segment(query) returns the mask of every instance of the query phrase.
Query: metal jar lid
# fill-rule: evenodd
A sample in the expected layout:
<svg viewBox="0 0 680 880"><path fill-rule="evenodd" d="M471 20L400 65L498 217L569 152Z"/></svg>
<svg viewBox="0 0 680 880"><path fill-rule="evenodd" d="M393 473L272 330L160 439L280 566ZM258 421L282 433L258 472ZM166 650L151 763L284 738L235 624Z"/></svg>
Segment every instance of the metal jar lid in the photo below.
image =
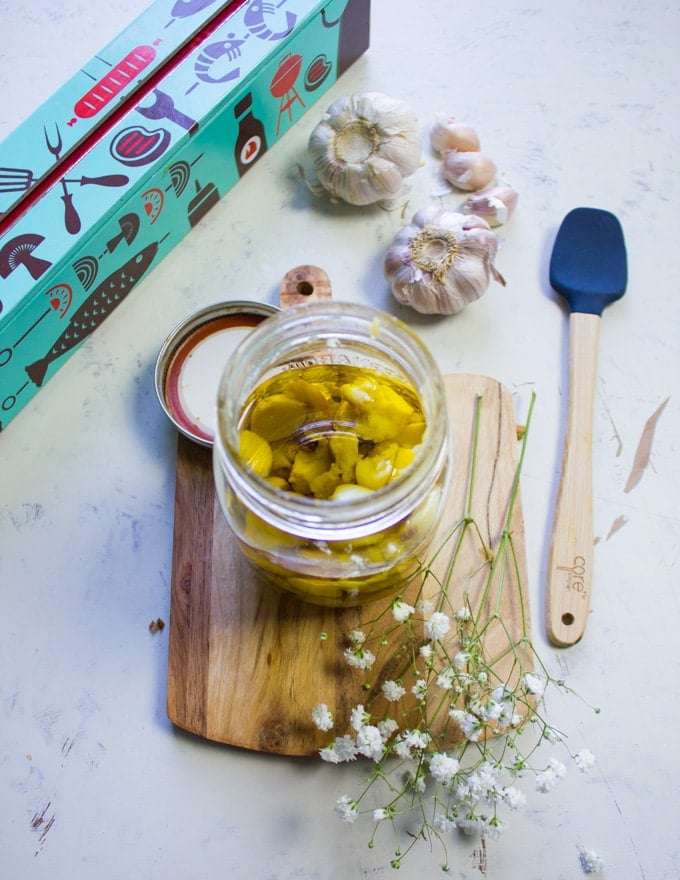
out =
<svg viewBox="0 0 680 880"><path fill-rule="evenodd" d="M155 371L155 384L157 396L164 411L179 430L187 437L205 446L212 446L215 427L215 410L219 380L225 365L235 348L250 331L264 320L280 310L275 306L250 301L232 301L208 306L184 320L171 331L162 346L157 359Z"/></svg>

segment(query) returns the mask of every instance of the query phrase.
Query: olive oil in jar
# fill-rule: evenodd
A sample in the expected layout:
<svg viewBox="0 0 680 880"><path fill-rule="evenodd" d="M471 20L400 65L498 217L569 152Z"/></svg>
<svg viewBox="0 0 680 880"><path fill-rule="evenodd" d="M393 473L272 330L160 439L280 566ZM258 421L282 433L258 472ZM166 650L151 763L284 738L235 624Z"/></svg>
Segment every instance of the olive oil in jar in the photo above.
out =
<svg viewBox="0 0 680 880"><path fill-rule="evenodd" d="M317 499L335 499L347 493L359 494L380 489L399 477L413 461L426 427L424 414L416 391L405 384L371 369L346 365L315 365L286 371L264 382L253 391L246 405L239 431L240 453L247 465L277 488Z"/></svg>

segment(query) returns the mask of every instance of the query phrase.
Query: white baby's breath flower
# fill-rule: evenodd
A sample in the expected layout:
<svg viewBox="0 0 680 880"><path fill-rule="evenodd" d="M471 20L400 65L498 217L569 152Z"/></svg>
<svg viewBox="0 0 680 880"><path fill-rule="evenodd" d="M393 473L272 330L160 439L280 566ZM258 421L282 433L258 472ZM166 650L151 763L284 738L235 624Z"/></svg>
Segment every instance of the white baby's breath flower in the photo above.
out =
<svg viewBox="0 0 680 880"><path fill-rule="evenodd" d="M356 741L357 748L360 754L375 761L376 763L383 759L384 751L384 742L380 731L377 726L367 724L360 729L357 734Z"/></svg>
<svg viewBox="0 0 680 880"><path fill-rule="evenodd" d="M446 813L439 813L434 816L433 827L435 831L441 834L447 833L456 827L456 819Z"/></svg>
<svg viewBox="0 0 680 880"><path fill-rule="evenodd" d="M370 714L366 712L363 704L359 704L352 709L350 719L350 723L353 729L358 732L362 729L362 727L370 721Z"/></svg>
<svg viewBox="0 0 680 880"><path fill-rule="evenodd" d="M459 761L455 758L449 756L445 753L435 753L430 759L429 766L430 772L434 779L443 785L450 785L459 769Z"/></svg>
<svg viewBox="0 0 680 880"><path fill-rule="evenodd" d="M539 792L546 793L551 791L566 774L566 768L564 764L556 758L552 758L547 768L536 775L536 788Z"/></svg>
<svg viewBox="0 0 680 880"><path fill-rule="evenodd" d="M483 714L483 705L480 699L476 698L469 701L468 711L479 718L482 718Z"/></svg>
<svg viewBox="0 0 680 880"><path fill-rule="evenodd" d="M538 697L541 697L545 691L546 683L545 679L533 673L526 672L524 676L524 684L528 691Z"/></svg>
<svg viewBox="0 0 680 880"><path fill-rule="evenodd" d="M454 666L460 671L464 669L470 660L470 653L463 651L456 653L453 659Z"/></svg>
<svg viewBox="0 0 680 880"><path fill-rule="evenodd" d="M564 763L558 759L554 757L552 757L549 762L549 765L559 780L563 779L566 775L566 767Z"/></svg>
<svg viewBox="0 0 680 880"><path fill-rule="evenodd" d="M387 718L382 720L377 724L384 742L387 742L392 735L394 733L400 728L396 720L391 718Z"/></svg>
<svg viewBox="0 0 680 880"><path fill-rule="evenodd" d="M344 656L347 663L352 667L364 670L370 670L375 660L375 656L370 650L359 647L353 649L349 648L345 649Z"/></svg>
<svg viewBox="0 0 680 880"><path fill-rule="evenodd" d="M336 814L345 822L352 824L358 816L358 804L347 795L342 795L336 802L335 808Z"/></svg>
<svg viewBox="0 0 680 880"><path fill-rule="evenodd" d="M400 623L404 622L414 613L415 608L407 603L400 599L398 599L393 602L391 610L394 620Z"/></svg>
<svg viewBox="0 0 680 880"><path fill-rule="evenodd" d="M582 850L580 854L580 859L582 868L585 874L592 874L599 873L604 867L604 860L594 852L590 850Z"/></svg>
<svg viewBox="0 0 680 880"><path fill-rule="evenodd" d="M509 702L502 703L503 710L498 719L498 726L503 729L513 728L519 726L522 720L522 716L518 713L514 711L513 705Z"/></svg>
<svg viewBox="0 0 680 880"><path fill-rule="evenodd" d="M483 727L482 721L474 715L463 710L457 709L453 709L449 711L450 717L457 723L466 739L475 742L479 740Z"/></svg>
<svg viewBox="0 0 680 880"><path fill-rule="evenodd" d="M514 786L507 786L502 791L502 798L509 807L510 809L515 810L526 803L526 795Z"/></svg>
<svg viewBox="0 0 680 880"><path fill-rule="evenodd" d="M394 749L395 753L401 758L406 759L413 758L413 750L423 750L429 745L431 738L429 734L425 732L415 729L403 731L400 733L395 744Z"/></svg>
<svg viewBox="0 0 680 880"><path fill-rule="evenodd" d="M411 785L414 790L421 794L425 792L426 788L426 777L424 772L419 771L412 775L410 782Z"/></svg>
<svg viewBox="0 0 680 880"><path fill-rule="evenodd" d="M485 835L492 840L496 841L500 839L502 835L507 829L508 825L497 816L493 816L485 822Z"/></svg>
<svg viewBox="0 0 680 880"><path fill-rule="evenodd" d="M527 769L527 764L525 760L521 757L517 757L510 767L508 769L511 774L516 777L522 777L524 773Z"/></svg>
<svg viewBox="0 0 680 880"><path fill-rule="evenodd" d="M467 781L467 788L469 796L472 800L476 800L483 799L491 803L498 799L502 794L502 788L499 786L495 771L491 765L485 761L478 769L475 773L470 774Z"/></svg>
<svg viewBox="0 0 680 880"><path fill-rule="evenodd" d="M495 721L499 719L503 713L504 709L504 704L495 702L494 700L491 700L482 706L479 713L481 718L486 721Z"/></svg>
<svg viewBox="0 0 680 880"><path fill-rule="evenodd" d="M416 609L419 614L426 618L430 616L434 608L434 604L432 600L425 598L421 598L416 605Z"/></svg>
<svg viewBox="0 0 680 880"><path fill-rule="evenodd" d="M335 764L351 761L356 759L358 753L353 737L346 735L341 737L337 737L330 746L321 749L319 753L322 759L327 762Z"/></svg>
<svg viewBox="0 0 680 880"><path fill-rule="evenodd" d="M592 768L595 765L596 761L595 755L588 749L584 748L574 755L574 760L578 769L582 772L586 772Z"/></svg>
<svg viewBox="0 0 680 880"><path fill-rule="evenodd" d="M394 744L394 753L398 758L402 758L405 761L413 757L411 750L408 746L408 744L401 734L397 738Z"/></svg>
<svg viewBox="0 0 680 880"><path fill-rule="evenodd" d="M456 820L456 827L466 836L472 836L479 833L483 826L483 822L478 818L473 815L470 815L465 817L461 817Z"/></svg>
<svg viewBox="0 0 680 880"><path fill-rule="evenodd" d="M397 701L406 694L405 688L399 683L393 680L386 680L382 685L382 693L389 702L393 702Z"/></svg>
<svg viewBox="0 0 680 880"><path fill-rule="evenodd" d="M449 690L452 688L455 677L455 671L450 665L441 670L436 679L436 685L443 690Z"/></svg>
<svg viewBox="0 0 680 880"><path fill-rule="evenodd" d="M561 733L556 728L546 725L543 734L544 738L548 740L551 743L557 743L561 742L563 738Z"/></svg>
<svg viewBox="0 0 680 880"><path fill-rule="evenodd" d="M376 763L358 796L343 795L336 803L336 812L344 822L373 818L375 825L368 845L373 846L378 823L403 816L408 823L393 830L432 842L433 837L456 831L496 839L506 827L502 817L526 804L521 778L531 771L538 791L549 792L565 777L566 767L558 758L537 760L537 747L562 740L562 734L547 725L543 710L535 711L550 684L556 683L536 657L535 671L526 671L525 637L520 645L501 619L499 630L508 641L504 646L487 637L487 609L494 606L492 599L471 611L466 594L457 612L450 605L447 577L436 596L409 604L403 597L387 600L379 615L369 611L369 622L355 618L344 655L349 666L363 670L378 667L364 686L366 701L379 697L380 711L370 702L353 706L342 719L350 734L338 737L319 754L327 762L338 764L362 758ZM326 704L320 702L312 711L312 720L323 731L340 724ZM571 749L565 751L582 772L594 765L596 759L587 748L573 754ZM602 863L598 856L577 847L584 873L597 873ZM459 740L447 753L438 741L448 714L453 739ZM482 547L483 558L503 560L498 547ZM392 868L401 866L403 852L396 848ZM373 784L386 787L363 799ZM422 637L415 641L414 621L422 630ZM426 713L426 699L438 702ZM523 742L527 736L534 736L534 747ZM386 707L391 717L381 717ZM501 572L499 590L505 583ZM460 572L456 584L466 577Z"/></svg>
<svg viewBox="0 0 680 880"><path fill-rule="evenodd" d="M431 741L431 735L426 731L422 731L418 729L414 729L407 732L406 738L409 744L412 748L421 750L427 748Z"/></svg>
<svg viewBox="0 0 680 880"><path fill-rule="evenodd" d="M330 730L333 726L333 716L325 703L320 703L312 710L312 719L317 728L323 732Z"/></svg>
<svg viewBox="0 0 680 880"><path fill-rule="evenodd" d="M507 685L501 685L492 690L491 695L491 699L499 703L503 702L512 696L512 692Z"/></svg>
<svg viewBox="0 0 680 880"><path fill-rule="evenodd" d="M431 641L436 641L440 640L449 632L451 625L449 616L443 612L434 612L425 624L425 630L428 637Z"/></svg>
<svg viewBox="0 0 680 880"><path fill-rule="evenodd" d="M424 793L427 784L426 775L421 768L413 766L405 772L403 778L404 784L407 789L412 789L420 794Z"/></svg>
<svg viewBox="0 0 680 880"><path fill-rule="evenodd" d="M497 816L492 816L486 823L486 836L491 840L500 840L503 835L508 829L509 825Z"/></svg>

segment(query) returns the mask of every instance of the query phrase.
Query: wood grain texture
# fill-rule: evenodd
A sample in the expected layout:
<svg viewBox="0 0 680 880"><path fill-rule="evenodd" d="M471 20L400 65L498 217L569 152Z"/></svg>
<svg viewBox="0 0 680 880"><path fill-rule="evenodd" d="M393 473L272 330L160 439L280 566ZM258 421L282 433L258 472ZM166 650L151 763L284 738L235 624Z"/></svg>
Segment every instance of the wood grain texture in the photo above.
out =
<svg viewBox="0 0 680 880"><path fill-rule="evenodd" d="M328 742L328 735L317 730L311 722L312 708L322 700L340 718L347 718L351 706L364 701L363 673L351 670L342 659L348 633L383 609L387 600L358 608L337 609L315 606L279 592L262 583L244 559L221 512L214 493L210 450L178 437L173 566L172 570L167 711L172 723L207 739L255 750L290 755L311 755ZM465 514L468 493L472 445L477 397L482 394L474 489L470 510L488 546L496 547L505 524L510 494L517 467L517 444L513 402L509 391L494 380L477 376L445 376L449 412L454 438L454 474L435 546ZM470 529L456 564L456 579L450 589L454 608L463 603L466 592L473 607L483 592L489 560ZM493 598L514 638L530 625L527 608L524 623L517 595L515 567L507 566L502 593ZM516 557L516 570L526 587L526 565L521 504L518 496L510 526ZM502 654L507 640L499 627L489 627L487 650ZM444 579L448 560L444 553L433 568L437 577ZM380 681L395 659L387 650L382 669L375 670ZM437 590L433 578L425 582L424 592Z"/></svg>
<svg viewBox="0 0 680 880"><path fill-rule="evenodd" d="M285 309L297 305L306 303L328 301L332 299L332 291L330 279L325 270L317 266L307 264L290 269L282 280L279 296L280 308Z"/></svg>
<svg viewBox="0 0 680 880"><path fill-rule="evenodd" d="M547 571L547 590L546 621L548 637L553 644L564 647L571 646L581 639L585 631L590 604L594 549L592 485L592 431L598 348L601 320L598 315L575 312L569 316L569 355L567 420L560 478Z"/></svg>

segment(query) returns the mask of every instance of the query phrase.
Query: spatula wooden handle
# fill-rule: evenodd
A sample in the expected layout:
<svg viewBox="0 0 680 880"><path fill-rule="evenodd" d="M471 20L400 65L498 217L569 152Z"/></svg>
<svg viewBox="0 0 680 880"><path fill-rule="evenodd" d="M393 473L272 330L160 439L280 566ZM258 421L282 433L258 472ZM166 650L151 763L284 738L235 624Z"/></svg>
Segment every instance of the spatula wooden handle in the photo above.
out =
<svg viewBox="0 0 680 880"><path fill-rule="evenodd" d="M548 565L547 594L547 633L552 644L569 647L579 641L585 630L590 604L593 568L592 457L592 435L594 398L600 325L599 315L573 312L569 322L569 350L567 423L558 493Z"/></svg>

